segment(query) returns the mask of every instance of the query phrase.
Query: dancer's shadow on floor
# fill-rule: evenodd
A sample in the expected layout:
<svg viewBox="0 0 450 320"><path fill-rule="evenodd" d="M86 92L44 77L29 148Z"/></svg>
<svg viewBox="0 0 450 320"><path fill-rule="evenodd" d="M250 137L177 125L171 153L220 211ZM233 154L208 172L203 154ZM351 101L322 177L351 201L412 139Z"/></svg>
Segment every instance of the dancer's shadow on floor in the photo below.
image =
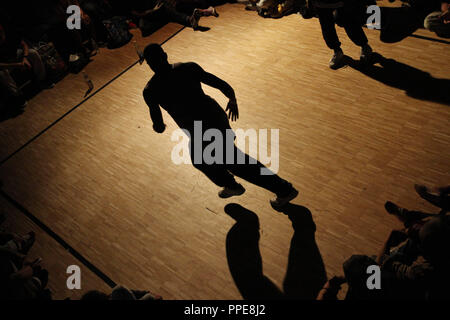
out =
<svg viewBox="0 0 450 320"><path fill-rule="evenodd" d="M346 56L346 64L352 68L375 80L392 87L404 90L407 95L415 99L426 100L440 103L450 105L450 79L441 79L432 77L429 73L397 61L393 59L388 59L377 53L373 53L370 63L366 64L362 64L358 61L354 60L350 57Z"/></svg>
<svg viewBox="0 0 450 320"><path fill-rule="evenodd" d="M318 293L326 281L326 273L323 261L315 240L315 232L316 228L310 212L307 208L293 204L286 205L283 211L290 219L294 229L294 233L291 243L287 269L282 291L268 278L263 274L262 261L259 246L259 219L255 213L237 204L232 203L225 206L225 212L237 221L227 234L226 245L227 258L231 274L243 298L247 300L264 299L305 299L312 300L316 298Z"/></svg>

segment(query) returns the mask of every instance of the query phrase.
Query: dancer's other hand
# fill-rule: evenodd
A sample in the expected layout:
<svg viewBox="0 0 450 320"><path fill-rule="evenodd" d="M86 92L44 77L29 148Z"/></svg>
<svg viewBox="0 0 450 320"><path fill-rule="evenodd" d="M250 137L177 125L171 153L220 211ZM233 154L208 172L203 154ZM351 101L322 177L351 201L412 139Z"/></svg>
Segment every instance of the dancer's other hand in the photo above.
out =
<svg viewBox="0 0 450 320"><path fill-rule="evenodd" d="M232 120L230 121L235 121L239 118L239 114L238 107L236 99L230 99L227 105L226 110L228 113L228 118Z"/></svg>

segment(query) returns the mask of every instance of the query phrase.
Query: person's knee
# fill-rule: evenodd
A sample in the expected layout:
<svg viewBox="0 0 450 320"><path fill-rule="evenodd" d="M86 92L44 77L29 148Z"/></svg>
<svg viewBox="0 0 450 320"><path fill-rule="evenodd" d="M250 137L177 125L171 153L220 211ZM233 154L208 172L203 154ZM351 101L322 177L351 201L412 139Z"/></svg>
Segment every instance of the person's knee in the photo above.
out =
<svg viewBox="0 0 450 320"><path fill-rule="evenodd" d="M2 70L4 71L0 71L0 84L5 90L8 94L15 97L20 96L21 96L21 92L14 79L10 75L8 70Z"/></svg>
<svg viewBox="0 0 450 320"><path fill-rule="evenodd" d="M440 12L433 12L426 17L424 21L424 27L429 30L431 31L435 31L437 27L443 24L440 18Z"/></svg>
<svg viewBox="0 0 450 320"><path fill-rule="evenodd" d="M32 63L36 60L40 60L40 56L38 52L35 49L29 48L28 53L28 57L31 63Z"/></svg>

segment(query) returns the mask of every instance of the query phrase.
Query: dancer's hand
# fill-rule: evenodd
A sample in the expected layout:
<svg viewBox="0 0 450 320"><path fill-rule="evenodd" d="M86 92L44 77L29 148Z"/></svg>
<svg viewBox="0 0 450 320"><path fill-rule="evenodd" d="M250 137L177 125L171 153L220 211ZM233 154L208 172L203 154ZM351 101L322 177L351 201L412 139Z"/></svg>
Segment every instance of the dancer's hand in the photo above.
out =
<svg viewBox="0 0 450 320"><path fill-rule="evenodd" d="M232 121L236 121L239 117L239 115L237 103L236 99L230 99L225 110L228 111L228 118L232 120Z"/></svg>
<svg viewBox="0 0 450 320"><path fill-rule="evenodd" d="M154 125L153 123L153 128L155 132L159 133L163 133L165 131L166 125L163 123L155 123Z"/></svg>

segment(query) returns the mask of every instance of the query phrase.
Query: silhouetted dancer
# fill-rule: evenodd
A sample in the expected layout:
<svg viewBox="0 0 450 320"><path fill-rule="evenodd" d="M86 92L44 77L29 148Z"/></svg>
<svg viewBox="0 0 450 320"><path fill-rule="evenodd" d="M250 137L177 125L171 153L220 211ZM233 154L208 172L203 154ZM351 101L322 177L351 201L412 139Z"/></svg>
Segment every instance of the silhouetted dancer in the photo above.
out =
<svg viewBox="0 0 450 320"><path fill-rule="evenodd" d="M235 179L233 175L237 176L276 194L276 199L270 201L274 208L279 208L293 199L298 195L298 191L288 182L282 179L277 174L261 175L261 169L269 171L264 165L244 153L233 144L231 148L222 144L222 161L218 161L208 164L203 161L197 161L203 154L205 148L202 137L204 132L209 129L219 130L223 137L227 137L230 133L234 134L230 126L228 118L235 121L238 117L238 108L234 91L230 85L212 74L206 72L197 64L192 62L184 63L169 64L166 54L159 44L149 44L144 51L144 58L155 73L144 90L144 98L149 108L154 130L158 133L162 133L165 129L160 106L168 112L180 128L185 131L190 139L189 145L191 159L194 166L205 174L212 182L223 188L219 193L219 197L224 198L242 194L246 191ZM226 113L215 100L205 94L202 89L201 82L220 90L229 100L227 107L228 117ZM201 131L193 129L196 121L201 121L202 126ZM246 159L243 163L236 159Z"/></svg>

